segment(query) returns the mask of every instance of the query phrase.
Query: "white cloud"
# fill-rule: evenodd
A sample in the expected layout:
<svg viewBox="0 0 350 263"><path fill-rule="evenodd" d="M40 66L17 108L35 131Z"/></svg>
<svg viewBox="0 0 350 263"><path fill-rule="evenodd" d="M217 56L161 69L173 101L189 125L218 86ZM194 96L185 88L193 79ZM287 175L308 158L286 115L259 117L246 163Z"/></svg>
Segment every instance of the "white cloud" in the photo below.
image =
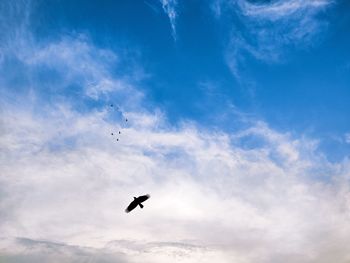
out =
<svg viewBox="0 0 350 263"><path fill-rule="evenodd" d="M257 59L269 63L274 63L283 60L287 50L291 48L304 48L314 45L318 40L327 27L327 21L318 16L324 12L332 6L333 0L312 0L308 1L296 0L289 0L285 1L279 0L260 3L253 3L247 0L231 1L225 1L219 0L214 2L213 11L217 17L225 20L225 13L236 18L230 20L231 26L230 39L228 46L226 58L229 66L235 76L239 78L244 71L244 61L247 54Z"/></svg>
<svg viewBox="0 0 350 263"><path fill-rule="evenodd" d="M15 56L19 61L32 70L29 74L40 74L40 70L45 69L53 71L60 79L59 85L52 85L55 83L50 83L51 87L63 90L73 83L81 86L84 91L84 95L97 99L111 92L133 92L135 100L139 99L141 95L138 91L132 88L129 83L131 80L126 77L121 76L117 78L113 77L110 73L112 67L118 65L118 58L115 53L108 50L94 48L85 35L79 35L74 38L70 37L63 37L60 41L52 43L45 44L41 47L34 44L33 47L27 47L21 46L20 50L16 52Z"/></svg>
<svg viewBox="0 0 350 263"><path fill-rule="evenodd" d="M142 257L152 262L197 262L202 258L216 259L222 262L271 262L285 260L307 262L330 262L324 259L331 254L341 262L349 261L349 254L342 241L350 239L350 230L347 223L350 215L349 190L348 183L350 173L348 161L334 165L325 163L320 166L332 169L324 180L314 180L321 163L327 161L317 154L314 142L291 138L291 135L278 133L262 123L232 135L212 133L184 124L181 128L173 129L166 124L162 118L143 113L132 112L133 117L141 114L139 118L130 118L131 122L118 143L109 135L112 125L104 119L109 112L97 112L89 114L81 114L60 106L43 117L26 109L15 109L5 105L2 117L3 129L1 143L3 157L1 161L1 237L7 239L14 237L27 237L34 240L42 240L89 248L87 253L102 253L117 256L121 253L127 262L136 262ZM144 210L138 210L126 215L123 210L133 195L149 193L153 196L145 204ZM247 149L238 145L239 141L246 136L260 136L265 143L262 147ZM175 245L146 245L151 242L177 242L196 246L192 249ZM30 253L37 251L45 256L46 246L34 246ZM113 240L125 240L130 244L125 246ZM5 256L14 249L1 248ZM21 245L15 244L21 251L14 255L22 256ZM154 129L152 123L157 123L158 128ZM73 250L72 257L78 256Z"/></svg>
<svg viewBox="0 0 350 263"><path fill-rule="evenodd" d="M177 37L176 32L176 27L177 9L176 11L177 5L177 0L160 0L161 3L164 11L167 15L168 16L172 31L172 35L174 39L175 41Z"/></svg>

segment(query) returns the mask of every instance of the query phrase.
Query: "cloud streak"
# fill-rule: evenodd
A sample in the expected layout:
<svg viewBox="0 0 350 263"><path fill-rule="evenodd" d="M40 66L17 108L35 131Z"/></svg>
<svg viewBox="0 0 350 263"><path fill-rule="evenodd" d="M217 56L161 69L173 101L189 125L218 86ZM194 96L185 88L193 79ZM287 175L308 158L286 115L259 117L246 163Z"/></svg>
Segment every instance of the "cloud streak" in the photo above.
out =
<svg viewBox="0 0 350 263"><path fill-rule="evenodd" d="M305 12L319 12L319 10L327 7L333 1L325 0L314 0L310 1L290 0L286 1L272 1L268 3L256 4L251 3L247 1L239 1L239 5L244 15L247 16L256 18L272 20L272 21L279 20L289 19L295 16L304 15L300 13Z"/></svg>
<svg viewBox="0 0 350 263"><path fill-rule="evenodd" d="M200 260L202 262L213 262L209 260L222 260L221 253L214 248L203 247L186 243L164 242L142 242L122 240L115 240L110 242L104 247L100 248L84 247L41 240L36 240L25 238L16 238L11 240L1 241L3 247L6 247L0 255L0 259L9 262L38 262L38 260L45 262L51 262L59 260L61 262L98 262L102 261L107 263L112 262L163 262L167 260L179 262L192 262ZM13 253L15 248L16 253Z"/></svg>
<svg viewBox="0 0 350 263"><path fill-rule="evenodd" d="M258 3L254 3L244 0L238 1L215 1L213 9L217 17L224 19L225 23L231 23L231 31L228 44L227 54L226 58L229 66L236 77L239 78L240 72L244 72L244 65L247 55L255 59L269 63L275 63L283 60L289 49L298 49L312 46L320 37L327 27L327 21L319 16L326 12L332 5L334 1L328 0L302 1L298 0L276 1L270 1Z"/></svg>
<svg viewBox="0 0 350 263"><path fill-rule="evenodd" d="M177 39L176 28L177 10L176 11L177 5L177 0L160 0L161 4L162 4L163 10L166 14L168 16L171 27L172 32L172 36L174 39L175 40Z"/></svg>

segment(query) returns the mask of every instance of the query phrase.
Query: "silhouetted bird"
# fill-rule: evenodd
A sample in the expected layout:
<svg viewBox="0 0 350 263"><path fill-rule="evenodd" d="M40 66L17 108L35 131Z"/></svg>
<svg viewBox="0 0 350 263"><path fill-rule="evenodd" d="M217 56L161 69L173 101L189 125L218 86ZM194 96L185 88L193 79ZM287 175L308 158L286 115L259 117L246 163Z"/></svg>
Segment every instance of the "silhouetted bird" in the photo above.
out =
<svg viewBox="0 0 350 263"><path fill-rule="evenodd" d="M111 135L114 135L112 132Z"/></svg>
<svg viewBox="0 0 350 263"><path fill-rule="evenodd" d="M117 141L119 141L119 138L117 138Z"/></svg>
<svg viewBox="0 0 350 263"><path fill-rule="evenodd" d="M119 134L121 134L121 132L119 130Z"/></svg>
<svg viewBox="0 0 350 263"><path fill-rule="evenodd" d="M139 204L140 208L143 208L144 207L141 203L145 201L150 198L150 195L149 194L141 196L140 196L136 198L135 196L134 199L125 210L126 213L128 213L138 206Z"/></svg>

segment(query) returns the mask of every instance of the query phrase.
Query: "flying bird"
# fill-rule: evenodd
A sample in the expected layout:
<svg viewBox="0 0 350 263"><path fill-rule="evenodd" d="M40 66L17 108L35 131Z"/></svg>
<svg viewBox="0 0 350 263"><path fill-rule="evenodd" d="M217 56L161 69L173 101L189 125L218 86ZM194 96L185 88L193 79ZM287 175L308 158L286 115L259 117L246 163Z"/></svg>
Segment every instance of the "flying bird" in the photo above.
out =
<svg viewBox="0 0 350 263"><path fill-rule="evenodd" d="M146 195L140 196L136 198L135 196L134 199L125 210L126 213L128 213L134 209L139 205L141 209L142 208L144 207L141 203L145 201L150 198L150 195L148 194Z"/></svg>

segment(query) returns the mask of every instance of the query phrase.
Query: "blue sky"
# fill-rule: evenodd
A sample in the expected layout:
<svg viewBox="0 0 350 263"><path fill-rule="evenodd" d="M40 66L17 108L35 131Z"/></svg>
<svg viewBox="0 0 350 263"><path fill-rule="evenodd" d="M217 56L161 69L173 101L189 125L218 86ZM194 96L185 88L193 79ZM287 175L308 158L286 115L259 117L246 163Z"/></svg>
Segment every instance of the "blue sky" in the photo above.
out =
<svg viewBox="0 0 350 263"><path fill-rule="evenodd" d="M160 0L78 1L5 0L0 3L0 110L1 117L0 164L0 259L11 262L52 262L58 258L62 262L91 262L86 260L110 262L224 262L348 262L350 256L345 245L350 238L349 218L350 138L350 3L344 0L236 0ZM124 216L124 207L133 195L150 193L152 197L143 211L136 211L134 217ZM123 130L118 142L109 133Z"/></svg>
<svg viewBox="0 0 350 263"><path fill-rule="evenodd" d="M333 2L322 1L322 7L303 7L273 21L269 21L275 14L266 14L271 17L244 16L238 4L211 1L170 2L176 14L174 21L176 30L176 38L172 32L171 23L160 2L154 1L105 1L101 4L92 1L87 4L79 1L52 1L48 3L41 1L35 2L30 18L30 27L37 42L44 42L60 38L64 35L84 34L97 47L118 52L122 50L126 54L115 74L127 74L131 67L141 67L145 75L140 86L147 98L145 104L153 105L165 111L169 120L174 123L184 119L190 119L202 125L229 131L235 117L222 118L223 114L231 114L230 109L232 105L237 109L258 119L263 119L276 129L304 134L320 139L322 149L331 160L339 160L349 152L349 145L343 141L344 135L350 130L349 113L349 66L350 60L348 27L350 22L348 14L348 3L344 1ZM239 46L233 40L239 34L255 52ZM298 36L291 30L296 27L304 35ZM251 1L250 4L264 5L263 1ZM237 69L231 71L230 64L237 63ZM305 21L298 21L302 15L309 16ZM215 13L219 5L221 10L220 16ZM228 52L238 52L234 58ZM259 32L265 31L266 36L259 36Z"/></svg>

